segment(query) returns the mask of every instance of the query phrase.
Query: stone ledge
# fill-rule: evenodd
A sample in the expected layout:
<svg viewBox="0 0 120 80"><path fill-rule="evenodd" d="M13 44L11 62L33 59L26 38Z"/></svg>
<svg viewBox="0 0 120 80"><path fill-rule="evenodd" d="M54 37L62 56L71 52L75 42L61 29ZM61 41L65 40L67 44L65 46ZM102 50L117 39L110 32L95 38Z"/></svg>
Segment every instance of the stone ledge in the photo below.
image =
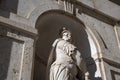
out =
<svg viewBox="0 0 120 80"><path fill-rule="evenodd" d="M84 13L97 19L106 23L110 24L111 25L115 25L115 24L120 22L120 20L114 16L108 14L103 12L104 11L101 11L93 7L92 7L89 5L82 3L82 1L77 0L73 1L75 0L67 0L65 1L69 2L75 6L78 10L78 12L79 14Z"/></svg>
<svg viewBox="0 0 120 80"><path fill-rule="evenodd" d="M110 1L112 0L78 0L76 1L80 2L85 5L100 12L102 13L110 16L117 19L118 20L120 20L120 15L119 17L120 12L119 9L120 11L120 6L112 2ZM118 1L118 3L119 3L119 2ZM103 5L103 3L104 3L104 4Z"/></svg>
<svg viewBox="0 0 120 80"><path fill-rule="evenodd" d="M34 37L37 36L37 30L36 29L31 27L32 26L28 26L24 24L13 21L9 19L5 18L1 16L0 17L0 25L3 25L9 27L7 28L11 28L22 32L26 34L28 34Z"/></svg>
<svg viewBox="0 0 120 80"><path fill-rule="evenodd" d="M120 69L120 64L119 60L120 62L120 57L118 56L115 56L111 55L111 53L107 50L103 52L102 57L103 61L104 61L114 66L118 67L118 65ZM117 54L119 55L119 53Z"/></svg>

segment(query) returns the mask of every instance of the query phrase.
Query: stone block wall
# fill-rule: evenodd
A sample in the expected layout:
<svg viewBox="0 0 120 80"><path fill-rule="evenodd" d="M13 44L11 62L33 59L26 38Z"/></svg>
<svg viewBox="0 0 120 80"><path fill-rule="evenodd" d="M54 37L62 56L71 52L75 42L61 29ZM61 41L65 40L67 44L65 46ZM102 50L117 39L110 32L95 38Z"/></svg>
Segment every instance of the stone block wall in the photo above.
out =
<svg viewBox="0 0 120 80"><path fill-rule="evenodd" d="M0 0L0 54L0 80L6 80L4 79L11 80L31 80L34 74L33 71L34 67L33 67L35 51L35 43L34 43L39 34L38 34L36 29L35 29L38 18L44 13L48 11L56 10L59 11L63 10L65 14L62 15L64 15L68 13L73 16L82 21L86 27L90 29L93 34L95 38L94 40L98 46L98 53L99 57L97 58L100 69L102 75L102 79L105 80L119 80L120 78L120 49L120 5L115 3L111 0L78 0L74 2L69 0L66 3L62 0L9 0ZM43 69L45 69L45 65L42 63L39 64L39 61L34 62L40 65L37 66L42 66ZM41 72L42 73L43 71L39 68ZM43 78L41 77L41 79L45 79Z"/></svg>
<svg viewBox="0 0 120 80"><path fill-rule="evenodd" d="M32 76L32 73L31 73L33 66L33 56L34 56L33 54L34 50L33 52L34 44L34 36L32 34L33 34L35 33L31 32L32 33L31 35L29 29L28 27L28 31L24 32L25 29L22 31L22 26L21 26L18 24L10 20L0 17L0 21L4 23L0 24L0 80L30 80ZM26 27L24 26L23 26L24 28ZM20 26L21 28L19 28ZM34 31L33 29L32 31Z"/></svg>

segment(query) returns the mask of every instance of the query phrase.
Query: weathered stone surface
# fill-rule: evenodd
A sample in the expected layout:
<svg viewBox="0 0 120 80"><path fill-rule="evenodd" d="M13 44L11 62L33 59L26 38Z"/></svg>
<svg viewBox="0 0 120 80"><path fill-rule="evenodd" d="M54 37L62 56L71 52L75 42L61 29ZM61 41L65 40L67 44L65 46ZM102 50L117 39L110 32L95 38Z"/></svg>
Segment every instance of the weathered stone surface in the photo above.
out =
<svg viewBox="0 0 120 80"><path fill-rule="evenodd" d="M69 26L74 32L74 34L80 29L81 25L77 25L80 23L85 25L85 31L87 31L91 38L92 42L88 45L86 50L82 47L85 47L88 42L85 42L87 38L83 33L82 35L82 30L80 31L80 35L75 35L81 37L75 37L75 39L79 42L80 40L81 45L80 47L86 58L86 63L92 65L87 65L87 66L91 73L92 72L96 74L91 76L94 76L98 80L102 78L104 80L119 80L120 78L120 55L120 30L119 26L120 24L118 23L120 19L120 6L110 0L77 0L79 2L78 3L73 3L74 4L69 3L66 4L62 1L57 2L56 0L11 0L9 3L9 0L1 0L0 5L0 15L5 17L7 18L0 17L0 80L5 80L3 79L12 80L32 80L33 74L35 80L44 80L45 78L45 73L48 55L50 55L48 53L50 49L50 45L48 44L52 44L52 40L55 39L55 35L57 35L56 33L61 26ZM61 16L59 15L51 14L51 16L48 16L44 14L44 13L50 11L56 12L56 14L61 14ZM33 70L33 63L35 63L35 73ZM43 13L46 17L45 19L41 18ZM38 59L34 59L34 55L37 54ZM34 28L37 27L39 31L39 33L36 32L38 31ZM34 48L38 48L37 52L34 50ZM34 38L38 38L38 41L34 40ZM91 50L91 54L87 54L88 52L90 53L90 48ZM67 9L65 11L65 9L67 5ZM66 19L66 16L70 18ZM91 64L93 60L94 64ZM16 5L11 5L14 3ZM86 72L86 68L84 67L84 68ZM78 20L78 23L75 21ZM6 3L6 5L4 4L2 3ZM87 13L92 12L89 14ZM90 41L89 36L88 38ZM36 44L33 43L36 42ZM79 3L80 2L81 6ZM74 10L73 8L74 5ZM38 36L35 35L40 35ZM34 46L36 45L37 47Z"/></svg>
<svg viewBox="0 0 120 80"><path fill-rule="evenodd" d="M112 17L118 19L116 20L120 20L120 14L119 16L120 12L120 6L108 0L77 0L88 6L103 13L108 15ZM104 3L104 4L103 5L103 3Z"/></svg>
<svg viewBox="0 0 120 80"><path fill-rule="evenodd" d="M85 25L89 27L90 26L94 28L101 37L101 40L102 38L105 43L104 48L105 46L107 50L108 49L111 53L111 57L112 56L116 55L117 57L119 50L117 40L113 26L109 25L98 20L87 15L83 14L80 16L80 18L83 22L84 20ZM112 54L113 53L115 54Z"/></svg>
<svg viewBox="0 0 120 80"><path fill-rule="evenodd" d="M120 50L120 25L116 25L115 28L116 36L119 48Z"/></svg>
<svg viewBox="0 0 120 80"><path fill-rule="evenodd" d="M44 1L38 0L40 1L34 0L36 1L28 0L28 2L25 1L27 0L21 0L20 3L20 8L18 8L19 15L18 13L17 15L12 13L11 12L10 19L11 19L17 22L20 22L30 26L35 27L36 22L38 17L45 12L49 11L50 10L57 10L55 9L63 10L62 7L57 4L57 2L51 1ZM24 3L28 5L28 6L21 4ZM29 10L28 12L25 8L30 8L27 10ZM31 7L28 7L29 6ZM33 6L35 7L32 7Z"/></svg>
<svg viewBox="0 0 120 80"><path fill-rule="evenodd" d="M118 64L114 65L107 62L104 62L105 70L106 76L106 80L119 80L120 76L120 67L119 67L115 65L120 65Z"/></svg>
<svg viewBox="0 0 120 80"><path fill-rule="evenodd" d="M3 69L1 73L4 73L0 75L2 76L1 78L0 76L1 80L7 79L5 80L17 80L21 79L30 80L31 78L31 73L32 67L33 61L32 63L33 57L33 41L34 43L33 37L31 37L29 33L27 34L20 32L22 31L16 30L17 27L13 29L14 28L8 27L2 25L4 24L0 25L0 44L1 44L0 46L1 50L0 48L1 56L1 62L0 62L2 66L1 65L0 69ZM5 67L6 69L6 70L4 69Z"/></svg>
<svg viewBox="0 0 120 80"><path fill-rule="evenodd" d="M0 16L0 24L4 25L10 28L12 28L16 30L18 30L31 35L36 35L37 34L37 30L36 29L31 27L24 24L19 23L12 20L10 20L6 18Z"/></svg>
<svg viewBox="0 0 120 80"><path fill-rule="evenodd" d="M0 74L1 72L0 76L0 80L18 80L18 79L20 75L20 68L21 62L22 48L22 43L20 43L17 41L13 39L11 39L7 37L0 36L0 54L1 52L0 57L0 66L1 64L0 69Z"/></svg>

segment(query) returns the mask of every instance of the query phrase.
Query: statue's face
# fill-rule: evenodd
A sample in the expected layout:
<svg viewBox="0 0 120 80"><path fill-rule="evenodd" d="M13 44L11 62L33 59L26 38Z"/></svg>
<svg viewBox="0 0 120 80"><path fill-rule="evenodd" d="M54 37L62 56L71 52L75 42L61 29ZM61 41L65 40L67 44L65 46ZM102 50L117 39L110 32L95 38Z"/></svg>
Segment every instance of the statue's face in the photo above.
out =
<svg viewBox="0 0 120 80"><path fill-rule="evenodd" d="M70 40L71 38L71 34L68 30L67 32L63 33L63 37L67 40Z"/></svg>

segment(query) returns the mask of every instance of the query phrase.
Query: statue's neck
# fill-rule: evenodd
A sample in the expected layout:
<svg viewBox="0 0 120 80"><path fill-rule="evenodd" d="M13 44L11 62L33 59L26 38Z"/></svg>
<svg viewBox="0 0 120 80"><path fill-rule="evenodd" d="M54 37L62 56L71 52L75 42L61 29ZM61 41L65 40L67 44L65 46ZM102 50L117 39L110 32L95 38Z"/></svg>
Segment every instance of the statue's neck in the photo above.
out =
<svg viewBox="0 0 120 80"><path fill-rule="evenodd" d="M64 36L61 38L67 41L70 40L65 36Z"/></svg>

